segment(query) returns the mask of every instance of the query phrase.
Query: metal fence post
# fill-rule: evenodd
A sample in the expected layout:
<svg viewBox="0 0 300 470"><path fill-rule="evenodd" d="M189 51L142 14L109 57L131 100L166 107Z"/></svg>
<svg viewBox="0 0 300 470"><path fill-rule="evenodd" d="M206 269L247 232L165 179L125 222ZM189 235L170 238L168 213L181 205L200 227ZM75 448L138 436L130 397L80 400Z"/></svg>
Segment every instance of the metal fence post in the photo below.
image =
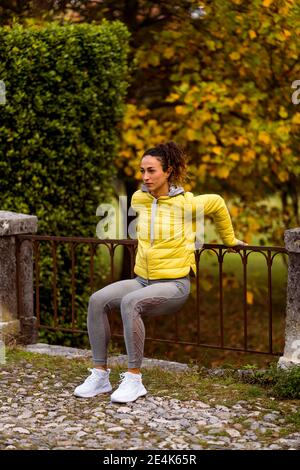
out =
<svg viewBox="0 0 300 470"><path fill-rule="evenodd" d="M31 241L25 241L19 244L16 235L20 234L35 233L37 230L37 217L35 216L6 211L0 211L0 340L2 345L15 338L25 343L30 343L36 341L36 319L34 315L33 286L33 260L32 245Z"/></svg>
<svg viewBox="0 0 300 470"><path fill-rule="evenodd" d="M285 246L289 254L288 278L287 289L286 319L285 334L285 342L284 355L279 360L278 367L285 369L294 366L300 366L300 228L285 230Z"/></svg>

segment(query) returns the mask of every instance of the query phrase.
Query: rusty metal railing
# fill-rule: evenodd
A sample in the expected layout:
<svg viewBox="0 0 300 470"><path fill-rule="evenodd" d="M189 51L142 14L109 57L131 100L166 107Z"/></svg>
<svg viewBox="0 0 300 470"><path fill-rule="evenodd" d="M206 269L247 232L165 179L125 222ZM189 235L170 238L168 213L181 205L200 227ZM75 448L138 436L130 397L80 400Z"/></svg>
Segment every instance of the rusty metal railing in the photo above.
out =
<svg viewBox="0 0 300 470"><path fill-rule="evenodd" d="M224 245L212 244L206 244L200 249L195 251L195 256L197 271L195 278L191 280L195 285L195 320L196 338L192 340L181 340L178 331L178 316L175 314L175 331L172 338L159 337L155 328L151 336L146 336L146 340L164 343L174 343L183 345L260 354L281 355L281 351L274 352L273 343L273 313L272 290L272 269L274 258L280 254L288 254L284 247L252 246L242 246L235 249L241 261L243 285L243 307L242 318L243 342L242 346L233 346L226 344L224 324L224 300L223 271L224 259L228 252L228 248ZM115 281L115 269L114 260L116 248L120 246L124 247L129 253L131 277L134 277L134 266L137 244L137 240L103 240L91 238L27 235L17 235L16 240L17 278L17 285L19 285L19 256L21 244L26 240L30 240L33 244L34 262L34 288L35 312L37 319L37 325L39 329L76 333L86 333L86 329L77 326L76 303L76 250L80 245L89 246L89 279L90 293L95 292L95 255L98 245L105 245L110 255L110 278L109 283ZM263 350L257 350L248 346L248 325L249 321L248 314L247 289L248 277L248 261L251 253L261 253L266 262L267 282L268 347ZM201 259L204 253L209 251L216 257L218 268L218 319L219 327L218 344L204 342L202 338L200 303L203 296L200 286L201 276ZM57 249L61 244L68 245L71 263L70 283L71 291L71 326L60 325L60 313L58 307L58 272ZM40 276L40 246L46 243L50 244L52 260L52 291L53 325L43 323L43 313L40 308L41 281ZM19 289L18 296L18 304L20 309L20 296L24 294ZM114 337L123 336L112 328ZM19 311L20 318L23 313Z"/></svg>

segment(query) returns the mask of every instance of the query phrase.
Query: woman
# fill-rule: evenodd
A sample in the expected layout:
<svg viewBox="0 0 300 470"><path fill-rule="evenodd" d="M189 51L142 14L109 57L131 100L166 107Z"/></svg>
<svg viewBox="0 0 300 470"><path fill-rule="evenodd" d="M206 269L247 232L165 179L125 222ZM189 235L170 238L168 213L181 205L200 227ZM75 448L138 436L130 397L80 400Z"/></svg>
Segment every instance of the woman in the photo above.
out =
<svg viewBox="0 0 300 470"><path fill-rule="evenodd" d="M107 367L107 349L110 338L110 329L107 315L111 308L120 308L123 322L125 342L128 356L128 371L121 375L122 382L110 397L113 402L125 403L134 401L147 393L143 384L140 370L143 356L145 332L142 316L150 315L172 314L180 310L188 298L190 291L189 273L194 259L194 250L188 242L188 236L174 213L178 214L183 208L190 207L193 215L200 206L204 215L213 215L216 226L224 243L229 246L245 244L235 238L230 216L223 199L217 195L203 195L194 197L192 193L187 193L179 184L183 182L186 174L186 165L185 154L176 143L170 142L147 150L143 155L141 161L141 171L144 185L132 197L132 207L139 213L138 232L138 248L134 271L136 275L135 279L124 280L113 283L96 292L91 296L88 309L88 332L95 366L90 370L91 374L84 383L76 388L74 394L80 397L92 397L112 390L109 378L110 371ZM173 218L168 217L173 212Z"/></svg>

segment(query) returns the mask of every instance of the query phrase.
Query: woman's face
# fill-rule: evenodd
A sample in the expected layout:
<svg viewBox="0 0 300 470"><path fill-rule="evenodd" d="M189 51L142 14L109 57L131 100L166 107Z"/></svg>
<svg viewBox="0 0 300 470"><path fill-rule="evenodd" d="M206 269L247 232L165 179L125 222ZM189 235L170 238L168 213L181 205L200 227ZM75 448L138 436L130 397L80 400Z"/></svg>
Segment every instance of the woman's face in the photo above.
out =
<svg viewBox="0 0 300 470"><path fill-rule="evenodd" d="M168 193L168 178L171 172L170 167L165 173L163 170L162 165L160 160L153 156L147 155L142 158L140 169L141 167L142 178L144 183L147 187L150 192L156 193L164 190L165 188Z"/></svg>

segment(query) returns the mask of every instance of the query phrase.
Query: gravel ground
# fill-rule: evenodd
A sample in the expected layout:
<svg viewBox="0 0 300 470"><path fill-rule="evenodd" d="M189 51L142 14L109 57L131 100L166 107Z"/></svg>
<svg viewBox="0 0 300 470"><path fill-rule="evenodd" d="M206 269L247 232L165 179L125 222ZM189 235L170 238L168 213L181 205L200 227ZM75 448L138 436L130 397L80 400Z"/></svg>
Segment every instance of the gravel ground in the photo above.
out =
<svg viewBox="0 0 300 470"><path fill-rule="evenodd" d="M253 400L250 404L245 400L240 400L226 407L223 401L207 403L198 400L182 401L166 395L162 397L149 394L133 403L124 405L110 403L110 394L101 395L91 399L81 399L73 396L73 389L82 381L64 376L64 370L42 369L26 358L15 363L2 364L0 374L0 450L11 449L146 449L191 449L195 450L208 449L271 449L300 449L300 432L286 433L286 417L284 413L265 406L262 399ZM65 357L77 358L78 354L75 349L73 356L71 348L59 348L61 355L65 351ZM161 366L185 371L187 366L166 363L162 361ZM297 412L297 405L290 405L290 412ZM53 348L51 354L59 354L58 349ZM122 362L123 356L115 361ZM40 352L46 353L42 346ZM160 361L154 361L156 366Z"/></svg>

